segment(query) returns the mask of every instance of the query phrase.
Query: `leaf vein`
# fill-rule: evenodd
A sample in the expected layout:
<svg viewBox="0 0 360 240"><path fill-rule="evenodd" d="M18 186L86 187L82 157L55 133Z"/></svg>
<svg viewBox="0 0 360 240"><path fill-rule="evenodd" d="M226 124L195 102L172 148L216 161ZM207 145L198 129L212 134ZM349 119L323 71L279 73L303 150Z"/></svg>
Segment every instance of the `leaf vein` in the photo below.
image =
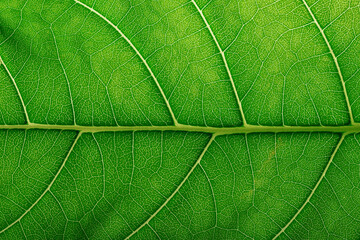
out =
<svg viewBox="0 0 360 240"><path fill-rule="evenodd" d="M222 49L214 33L211 28L202 11L199 7L195 1L196 0L191 0L191 1L194 5L199 13L215 43L219 51L223 61L225 65L226 71L229 77L233 91L235 95L237 103L238 104L240 113L243 120L243 125L246 126L247 124L245 116L241 102L237 91L236 88L231 72L225 56L225 52Z"/></svg>
<svg viewBox="0 0 360 240"><path fill-rule="evenodd" d="M74 140L63 162L48 186L35 202L18 218L6 227L4 229L0 230L0 234L4 232L20 221L29 211L38 204L39 201L43 198L46 193L50 191L50 189L53 185L56 180L63 169L65 165L77 142L81 136L83 134L80 131Z"/></svg>
<svg viewBox="0 0 360 240"><path fill-rule="evenodd" d="M338 74L340 78L343 91L349 113L350 119L350 123L353 124L355 123L353 115L349 98L347 92L346 86L337 58L327 37L325 33L323 28L320 25L311 9L311 7L307 4L306 0L302 0L302 1L314 22L321 34L321 35L325 42L329 50L337 70Z"/></svg>
<svg viewBox="0 0 360 240"><path fill-rule="evenodd" d="M296 213L284 227L277 233L273 239L274 240L279 237L282 233L285 233L285 231L297 217L302 211L308 203L309 203L315 192L318 188L323 179L324 179L327 172L329 168L332 163L335 156L344 140L347 135L348 134L342 134L342 135L330 157L329 161L328 162L319 179L308 197Z"/></svg>
<svg viewBox="0 0 360 240"><path fill-rule="evenodd" d="M202 152L199 157L189 171L177 188L174 191L165 201L149 218L134 231L124 239L126 240L130 238L145 226L148 225L151 220L164 208L167 204L179 191L184 184L188 179L196 167L199 166L200 162L217 135L215 134L213 134Z"/></svg>
<svg viewBox="0 0 360 240"><path fill-rule="evenodd" d="M121 36L131 47L139 57L149 72L162 96L164 100L170 114L175 125L179 124L175 116L168 100L160 84L155 75L148 64L146 60L135 46L118 27L103 15L97 11L93 8L77 0L74 0L75 2L89 10L94 13L101 18L117 31Z"/></svg>
<svg viewBox="0 0 360 240"><path fill-rule="evenodd" d="M74 105L74 101L73 100L71 88L69 79L68 78L68 74L67 76L66 70L64 66L60 57L59 49L57 43L54 31L53 32L52 26L50 26L50 30L52 34L56 50L57 57L64 75L66 81L69 94L71 107L72 108L73 120L74 125L76 125L76 117Z"/></svg>
<svg viewBox="0 0 360 240"><path fill-rule="evenodd" d="M0 55L0 66L3 65L5 69L5 70L9 76L14 86L21 103L24 113L26 120L26 121L29 125L31 123L29 119L28 113L26 107L26 106L23 99L19 89L15 80L11 73L5 64L3 60Z"/></svg>
<svg viewBox="0 0 360 240"><path fill-rule="evenodd" d="M30 125L25 124L23 125L0 125L0 129L8 130L19 129L28 129L61 130L70 130L90 133L103 132L120 132L143 131L175 131L192 132L207 133L221 135L241 134L248 133L277 133L284 132L289 133L294 132L318 132L341 133L360 133L360 123L356 123L353 125L329 126L271 126L251 125L235 127L220 127L198 126L180 124L177 126L95 126L73 125L59 125L39 124L33 123Z"/></svg>

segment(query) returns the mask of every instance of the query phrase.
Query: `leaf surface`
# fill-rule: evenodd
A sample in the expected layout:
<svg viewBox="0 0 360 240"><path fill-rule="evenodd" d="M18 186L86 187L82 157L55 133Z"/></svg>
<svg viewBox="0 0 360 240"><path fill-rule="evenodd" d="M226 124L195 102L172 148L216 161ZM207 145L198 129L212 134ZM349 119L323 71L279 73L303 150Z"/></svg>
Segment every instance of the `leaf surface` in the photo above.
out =
<svg viewBox="0 0 360 240"><path fill-rule="evenodd" d="M360 57L360 1L293 0L275 1L230 0L151 1L97 0L3 0L0 6L0 239L358 239L360 234L360 184L359 163L360 155Z"/></svg>

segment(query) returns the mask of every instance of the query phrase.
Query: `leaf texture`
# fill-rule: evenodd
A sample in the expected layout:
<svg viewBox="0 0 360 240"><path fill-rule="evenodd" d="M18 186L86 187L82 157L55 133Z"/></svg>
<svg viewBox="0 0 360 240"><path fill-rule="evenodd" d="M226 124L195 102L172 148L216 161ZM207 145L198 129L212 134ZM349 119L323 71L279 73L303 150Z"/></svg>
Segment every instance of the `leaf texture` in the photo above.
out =
<svg viewBox="0 0 360 240"><path fill-rule="evenodd" d="M0 239L358 239L360 235L360 173L360 99L360 1L266 0L176 0L109 0L2 0L0 7Z"/></svg>

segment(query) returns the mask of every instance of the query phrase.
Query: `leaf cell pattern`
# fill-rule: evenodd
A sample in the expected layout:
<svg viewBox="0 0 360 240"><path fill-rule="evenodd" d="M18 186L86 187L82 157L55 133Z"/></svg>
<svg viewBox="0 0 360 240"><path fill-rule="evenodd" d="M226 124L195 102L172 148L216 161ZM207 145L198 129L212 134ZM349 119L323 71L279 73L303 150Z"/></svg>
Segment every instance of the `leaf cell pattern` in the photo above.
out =
<svg viewBox="0 0 360 240"><path fill-rule="evenodd" d="M360 104L360 1L290 0L179 0L175 1L159 0L42 0L3 0L0 4L0 239L359 239L360 203Z"/></svg>

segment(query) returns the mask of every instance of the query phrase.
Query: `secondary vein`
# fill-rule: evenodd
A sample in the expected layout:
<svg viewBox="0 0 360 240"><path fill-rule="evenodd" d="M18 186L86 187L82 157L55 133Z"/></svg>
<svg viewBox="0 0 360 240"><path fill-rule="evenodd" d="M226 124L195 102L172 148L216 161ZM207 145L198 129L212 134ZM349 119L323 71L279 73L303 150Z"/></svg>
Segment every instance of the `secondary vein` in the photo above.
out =
<svg viewBox="0 0 360 240"><path fill-rule="evenodd" d="M142 61L149 72L162 96L164 100L170 114L175 125L179 124L175 116L168 100L154 73L153 72L145 59L138 50L133 44L119 28L103 15L97 11L93 8L77 0L74 0L75 2L89 10L94 13L105 21L118 32L121 36L131 47L139 57Z"/></svg>
<svg viewBox="0 0 360 240"><path fill-rule="evenodd" d="M182 181L175 190L165 201L147 220L134 231L128 236L124 239L126 240L130 238L141 229L151 221L167 204L179 191L184 184L188 179L194 170L200 163L200 162L205 154L217 135L215 134L213 134L199 157L195 163Z"/></svg>
<svg viewBox="0 0 360 240"><path fill-rule="evenodd" d="M50 191L50 187L51 188L61 172L69 158L77 142L81 136L82 132L79 132L72 144L63 162L60 167L56 173L54 177L48 186L45 190L33 204L18 218L10 224L5 228L1 230L0 229L0 234L4 232L10 228L18 222L35 206L36 206L39 201L43 198L46 193Z"/></svg>
<svg viewBox="0 0 360 240"><path fill-rule="evenodd" d="M348 96L345 82L336 56L333 50L329 41L328 40L326 35L324 31L320 25L311 9L305 0L302 0L307 10L311 16L315 24L319 30L329 50L335 64L338 74L340 78L346 102L349 113L351 125L355 123L351 107L350 101Z"/></svg>
<svg viewBox="0 0 360 240"><path fill-rule="evenodd" d="M199 13L204 22L212 37L221 55L223 61L225 65L226 70L230 80L233 91L235 95L236 99L243 122L244 125L248 125L247 124L245 117L245 116L241 102L237 92L235 84L230 70L225 56L225 53L222 49L216 37L204 15L202 11L194 0L191 0L191 1L194 5Z"/></svg>
<svg viewBox="0 0 360 240"><path fill-rule="evenodd" d="M335 156L344 140L347 134L342 134L342 135L338 143L330 157L330 158L325 168L315 186L312 190L310 194L303 204L298 210L296 213L290 220L276 235L273 239L274 240L280 236L291 224L297 217L302 211L308 203L309 203L315 192L318 188L320 184L324 178Z"/></svg>
<svg viewBox="0 0 360 240"><path fill-rule="evenodd" d="M15 80L9 70L0 56L0 65L2 64L4 67L12 82L16 90L17 94L19 98L24 111L25 119L26 117L26 121L29 125L31 123L29 119L28 113L26 107L26 106L23 99L19 89L17 85Z"/></svg>

